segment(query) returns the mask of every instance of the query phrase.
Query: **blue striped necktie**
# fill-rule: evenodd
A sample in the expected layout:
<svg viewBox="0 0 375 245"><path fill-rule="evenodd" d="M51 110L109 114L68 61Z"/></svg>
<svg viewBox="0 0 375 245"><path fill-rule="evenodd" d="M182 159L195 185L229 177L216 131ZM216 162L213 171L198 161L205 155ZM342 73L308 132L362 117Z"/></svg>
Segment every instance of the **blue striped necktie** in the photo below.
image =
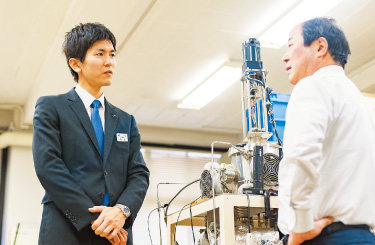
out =
<svg viewBox="0 0 375 245"><path fill-rule="evenodd" d="M104 155L104 135L102 122L99 113L99 108L101 104L99 100L94 100L92 104L91 121L95 132L96 138L97 139L101 155L102 159ZM109 204L109 198L108 193L106 188L103 204L104 206L108 206Z"/></svg>

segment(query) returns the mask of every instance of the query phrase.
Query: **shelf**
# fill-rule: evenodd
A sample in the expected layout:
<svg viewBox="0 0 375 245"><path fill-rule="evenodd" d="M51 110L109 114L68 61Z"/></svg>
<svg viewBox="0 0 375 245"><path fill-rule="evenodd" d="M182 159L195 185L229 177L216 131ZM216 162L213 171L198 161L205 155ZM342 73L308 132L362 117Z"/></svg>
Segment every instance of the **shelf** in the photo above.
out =
<svg viewBox="0 0 375 245"><path fill-rule="evenodd" d="M191 207L191 210L193 218L193 226L206 226L205 221L205 217L209 211L212 211L214 206L218 210L220 219L219 221L220 227L221 245L230 245L234 244L235 231L234 230L234 207L248 207L247 195L233 194L222 194L222 195L215 197L214 200L212 198L197 204ZM166 217L167 223L167 244L173 245L174 233L175 228L178 216L180 212L176 212ZM250 203L250 214L252 215L264 210L264 195L249 195ZM181 212L179 220L177 224L179 226L191 226L189 206ZM278 198L277 196L270 196L270 204L271 208L279 208Z"/></svg>

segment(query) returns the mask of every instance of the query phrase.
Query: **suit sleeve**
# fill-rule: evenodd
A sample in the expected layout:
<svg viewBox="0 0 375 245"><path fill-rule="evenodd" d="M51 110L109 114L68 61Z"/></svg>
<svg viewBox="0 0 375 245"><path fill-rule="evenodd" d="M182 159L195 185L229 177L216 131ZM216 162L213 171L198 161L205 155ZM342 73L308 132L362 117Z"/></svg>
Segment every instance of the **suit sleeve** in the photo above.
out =
<svg viewBox="0 0 375 245"><path fill-rule="evenodd" d="M95 206L92 201L85 193L78 183L74 179L62 159L63 154L61 144L61 134L63 134L60 129L60 119L55 107L55 104L52 97L41 97L37 102L33 122L34 126L33 137L33 144L32 148L36 173L43 187L53 201L75 227L79 231L88 226L94 220L98 217L98 214L91 214L87 208Z"/></svg>
<svg viewBox="0 0 375 245"><path fill-rule="evenodd" d="M133 116L131 116L131 124L130 147L130 155L128 164L127 175L127 183L125 189L120 196L117 202L125 205L129 208L131 212L131 216L127 219L125 224L125 228L129 228L132 224L138 213L144 200L149 184L149 171L143 158L141 151L141 137L138 130L135 120Z"/></svg>

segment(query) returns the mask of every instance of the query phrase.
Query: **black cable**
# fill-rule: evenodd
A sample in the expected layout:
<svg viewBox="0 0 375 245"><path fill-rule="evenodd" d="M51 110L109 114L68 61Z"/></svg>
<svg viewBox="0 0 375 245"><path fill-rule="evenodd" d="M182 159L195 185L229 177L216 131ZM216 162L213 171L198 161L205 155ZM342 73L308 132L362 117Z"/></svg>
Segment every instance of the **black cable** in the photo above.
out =
<svg viewBox="0 0 375 245"><path fill-rule="evenodd" d="M175 244L177 244L176 239L176 232L179 219L182 211L186 206L190 205L200 199L202 197L199 197L193 201L189 203L184 205L179 212L179 214L177 218L176 225L175 225L174 240ZM194 232L193 235L194 237ZM194 239L195 241L195 238Z"/></svg>
<svg viewBox="0 0 375 245"><path fill-rule="evenodd" d="M272 110L272 102L270 96L270 95L272 92L272 88L268 87L266 89L266 93L269 103L266 107L267 109L267 111L270 117L270 120L272 124L275 134L276 137L278 141L278 143L282 148L282 141L281 141L276 128L276 124L274 118L274 116ZM263 74L263 72L261 72L262 80L263 85L264 83L264 88L266 83L265 81L265 78ZM261 66L261 62L259 58L259 66Z"/></svg>
<svg viewBox="0 0 375 245"><path fill-rule="evenodd" d="M150 215L151 215L153 211L157 210L159 207L158 207L154 209L149 213L147 223L149 236L151 244L152 245L153 245L151 236L149 223Z"/></svg>
<svg viewBox="0 0 375 245"><path fill-rule="evenodd" d="M269 103L267 106L268 113L270 117L270 120L272 124L275 134L276 137L278 141L278 143L282 148L282 141L281 141L276 128L276 124L274 118L274 116L272 110L272 102L270 96L271 92L272 94L272 89L267 87L266 92Z"/></svg>
<svg viewBox="0 0 375 245"><path fill-rule="evenodd" d="M185 189L192 184L197 182L201 180L200 178L191 182L186 185L181 189L180 190L170 201L167 205L166 211L165 212L165 216L169 215L168 214L167 211L168 213L168 209L173 200Z"/></svg>

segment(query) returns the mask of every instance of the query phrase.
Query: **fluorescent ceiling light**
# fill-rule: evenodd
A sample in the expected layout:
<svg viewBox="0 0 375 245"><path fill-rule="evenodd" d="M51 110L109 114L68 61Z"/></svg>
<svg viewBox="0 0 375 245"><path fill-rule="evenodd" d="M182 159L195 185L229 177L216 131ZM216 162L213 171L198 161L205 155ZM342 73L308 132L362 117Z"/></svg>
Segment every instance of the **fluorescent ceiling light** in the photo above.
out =
<svg viewBox="0 0 375 245"><path fill-rule="evenodd" d="M178 106L178 108L194 109L199 110L224 91L236 82L239 81L242 75L242 69L240 64L236 67L233 65L238 63L225 63L214 73L199 86L186 96Z"/></svg>
<svg viewBox="0 0 375 245"><path fill-rule="evenodd" d="M318 16L322 16L339 4L343 0L304 0L287 14L283 17L280 20L264 33L261 35L259 39L261 46L279 49L284 45L285 45L288 39L289 33L293 27L304 21L311 19Z"/></svg>

